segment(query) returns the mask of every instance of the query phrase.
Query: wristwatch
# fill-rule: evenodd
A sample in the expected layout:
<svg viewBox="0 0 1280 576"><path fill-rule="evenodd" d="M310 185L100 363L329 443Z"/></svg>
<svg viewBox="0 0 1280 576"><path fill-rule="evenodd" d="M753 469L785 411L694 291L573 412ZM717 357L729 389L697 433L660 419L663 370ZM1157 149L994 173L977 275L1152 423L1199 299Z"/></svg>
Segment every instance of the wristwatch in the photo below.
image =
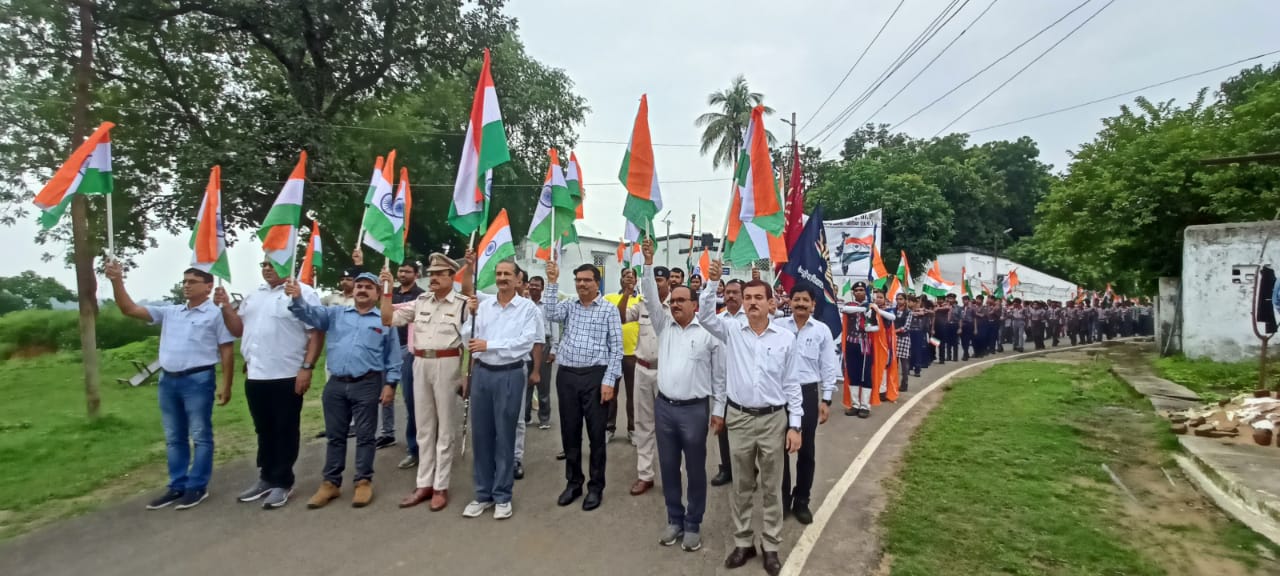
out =
<svg viewBox="0 0 1280 576"><path fill-rule="evenodd" d="M313 370L315 367L314 363L308 362L303 362L301 366L301 369L308 370Z"/></svg>
<svg viewBox="0 0 1280 576"><path fill-rule="evenodd" d="M832 405L832 400L828 399L826 400L822 400L822 401L825 405L830 406Z"/></svg>
<svg viewBox="0 0 1280 576"><path fill-rule="evenodd" d="M789 427L788 429L789 431L793 431L799 433L801 432L801 429L797 427Z"/></svg>

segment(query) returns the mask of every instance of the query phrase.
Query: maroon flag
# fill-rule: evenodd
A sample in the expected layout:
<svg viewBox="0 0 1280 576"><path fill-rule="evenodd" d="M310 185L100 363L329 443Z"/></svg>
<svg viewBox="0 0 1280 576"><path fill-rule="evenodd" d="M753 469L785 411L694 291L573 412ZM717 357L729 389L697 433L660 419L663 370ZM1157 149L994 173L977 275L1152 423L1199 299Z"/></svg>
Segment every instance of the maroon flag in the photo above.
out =
<svg viewBox="0 0 1280 576"><path fill-rule="evenodd" d="M792 171L785 201L785 215L786 219L783 234L787 252L790 253L804 229L803 215L804 207L804 196L802 172L799 155L795 147L793 148ZM782 272L783 265L777 265L776 269L783 289L789 292L795 281L790 275Z"/></svg>

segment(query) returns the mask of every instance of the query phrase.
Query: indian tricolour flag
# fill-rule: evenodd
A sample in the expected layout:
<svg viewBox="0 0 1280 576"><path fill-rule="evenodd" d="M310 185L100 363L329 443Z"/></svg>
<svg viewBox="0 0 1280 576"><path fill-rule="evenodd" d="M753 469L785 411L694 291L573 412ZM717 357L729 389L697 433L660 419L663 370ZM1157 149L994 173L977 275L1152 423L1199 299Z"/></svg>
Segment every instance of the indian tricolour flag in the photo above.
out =
<svg viewBox="0 0 1280 576"><path fill-rule="evenodd" d="M889 282L889 275L880 253L873 242L871 246L872 255L871 282L873 288L880 289L887 289Z"/></svg>
<svg viewBox="0 0 1280 576"><path fill-rule="evenodd" d="M375 183L372 201L366 208L362 225L366 232L363 240L364 244L382 254L391 261L399 263L404 260L405 193L407 193L407 181L402 177L401 194L396 194L393 183L395 150L388 154L379 178Z"/></svg>
<svg viewBox="0 0 1280 576"><path fill-rule="evenodd" d="M307 247L301 269L299 272L299 282L307 284L312 286L316 286L316 279L318 272L323 266L322 262L323 254L320 233L320 227L317 221L313 221L311 231L308 241Z"/></svg>
<svg viewBox="0 0 1280 576"><path fill-rule="evenodd" d="M565 235L572 227L575 216L575 206L568 188L563 168L560 164L557 150L553 148L549 150L549 164L543 185L527 239L544 248L550 248L554 240L566 240Z"/></svg>
<svg viewBox="0 0 1280 576"><path fill-rule="evenodd" d="M1000 289L1004 298L1012 298L1014 290L1020 283L1016 270L1017 269L1010 269L1001 283Z"/></svg>
<svg viewBox="0 0 1280 576"><path fill-rule="evenodd" d="M642 95L629 142L620 169L619 178L628 192L624 207L623 214L628 223L627 240L636 240L642 232L648 234L652 229L652 221L663 205L649 128L648 119L647 95Z"/></svg>
<svg viewBox="0 0 1280 576"><path fill-rule="evenodd" d="M787 252L782 234L785 224L782 197L774 179L767 139L763 123L763 106L757 106L752 112L736 169L734 191L729 217L728 234L729 245L726 249L726 260L737 265L750 265L761 258L768 258L775 264L787 261Z"/></svg>
<svg viewBox="0 0 1280 576"><path fill-rule="evenodd" d="M627 266L635 272L638 277L642 274L644 263L644 259L640 244L638 243L632 243L629 260Z"/></svg>
<svg viewBox="0 0 1280 576"><path fill-rule="evenodd" d="M503 259L514 258L515 252L508 217L504 208L489 226L485 235L480 244L481 249L478 256L478 274L476 282L476 289L480 290L493 286L496 282L496 267Z"/></svg>
<svg viewBox="0 0 1280 576"><path fill-rule="evenodd" d="M954 283L945 281L942 277L938 260L935 260L932 266L925 277L922 289L924 293L937 298L945 298L954 288Z"/></svg>
<svg viewBox="0 0 1280 576"><path fill-rule="evenodd" d="M377 156L374 170L371 177L370 184L368 188L364 202L366 206L372 203L376 191L378 186L378 182L382 179L382 172L384 165L384 156Z"/></svg>
<svg viewBox="0 0 1280 576"><path fill-rule="evenodd" d="M576 200L575 213L575 220L580 220L584 219L585 184L583 182L584 177L576 153L571 151L566 177L567 184L570 196Z"/></svg>
<svg viewBox="0 0 1280 576"><path fill-rule="evenodd" d="M963 295L972 298L974 297L974 293L970 284L969 280L967 276L967 271L965 267L962 267L962 291Z"/></svg>
<svg viewBox="0 0 1280 576"><path fill-rule="evenodd" d="M43 229L47 230L56 225L76 194L112 194L113 186L109 130L115 126L112 122L103 122L89 138L79 145L76 149L35 197L33 203L43 211L39 219Z"/></svg>
<svg viewBox="0 0 1280 576"><path fill-rule="evenodd" d="M264 220L257 234L263 244L263 249L267 257L281 277L289 277L293 275L294 263L305 181L306 151L301 151L300 157L291 174Z"/></svg>
<svg viewBox="0 0 1280 576"><path fill-rule="evenodd" d="M191 266L209 273L229 282L231 277L227 253L221 206L220 173L220 166L215 165L212 169L203 199L197 215L196 223L189 244L192 250Z"/></svg>
<svg viewBox="0 0 1280 576"><path fill-rule="evenodd" d="M510 160L506 136L500 113L495 87L490 70L490 52L485 48L482 70L475 92L471 114L467 127L463 150L448 218L449 223L462 234L468 235L478 230L483 231L487 221L489 194L493 168Z"/></svg>
<svg viewBox="0 0 1280 576"><path fill-rule="evenodd" d="M901 284L906 293L911 294L915 292L915 290L911 276L907 256L904 251L900 251L901 256L899 266L897 270L896 276Z"/></svg>

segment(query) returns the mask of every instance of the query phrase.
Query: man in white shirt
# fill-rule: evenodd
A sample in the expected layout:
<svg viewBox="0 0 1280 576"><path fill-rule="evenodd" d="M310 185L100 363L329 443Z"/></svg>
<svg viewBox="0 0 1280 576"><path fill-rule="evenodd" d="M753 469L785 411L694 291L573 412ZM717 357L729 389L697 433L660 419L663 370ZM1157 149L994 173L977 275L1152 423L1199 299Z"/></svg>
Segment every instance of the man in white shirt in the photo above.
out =
<svg viewBox="0 0 1280 576"><path fill-rule="evenodd" d="M264 498L263 509L279 508L287 503L294 484L293 466L298 456L300 437L300 415L304 396L311 386L312 374L323 345L323 335L295 317L288 308L291 300L284 292L285 279L280 277L269 260L264 259L260 266L264 283L246 296L237 309L225 305L224 317L231 334L242 339L241 352L247 371L245 394L257 437L257 464L260 469L259 481L239 494L239 502L251 502ZM320 305L319 297L309 285L301 284L302 299L309 305Z"/></svg>
<svg viewBox="0 0 1280 576"><path fill-rule="evenodd" d="M667 512L667 527L659 542L666 547L679 541L686 552L701 549L700 527L705 509L707 488L706 459L709 414L723 414L725 402L725 356L722 344L695 319L698 302L692 290L683 286L673 287L667 299L663 297L656 280L658 275L652 264L652 240L646 239L643 245L645 264L641 288L650 328L656 335L656 381L657 385L656 398L641 395L636 411L640 415L642 404L651 403L654 423L647 432L657 429L657 447ZM683 504L681 462L688 476L688 507ZM642 326L641 347L645 349L645 326ZM641 383L649 380L637 378L637 390L641 390ZM661 303L668 300L670 314ZM653 444L651 439L641 444Z"/></svg>
<svg viewBox="0 0 1280 576"><path fill-rule="evenodd" d="M744 284L741 280L733 279L726 284L723 293L724 309L719 314L720 318L733 320L741 324L746 324L747 320L746 314L742 307L743 288ZM720 458L720 464L718 472L710 482L712 486L721 486L729 484L733 478L730 446L727 431L722 430L717 433Z"/></svg>
<svg viewBox="0 0 1280 576"><path fill-rule="evenodd" d="M727 371L727 408L724 415L713 414L711 426L714 430L727 426L731 444L733 465L737 472L730 504L735 530L735 548L725 560L726 569L738 568L756 555L752 525L753 499L757 491L762 492L763 506L762 548L764 569L772 576L780 572L781 564L777 553L780 545L782 525L781 484L784 451L795 452L802 446L800 427L804 413L794 353L795 335L770 320L772 288L766 283L754 279L743 288L743 301L748 321L744 326L714 315L715 287L721 275L721 264L718 260L710 263L708 274L709 287L701 293L697 318L710 333L725 344Z"/></svg>
<svg viewBox="0 0 1280 576"><path fill-rule="evenodd" d="M801 390L804 413L801 424L801 448L798 452L796 463L796 480L793 492L790 458L784 457L782 498L784 511L790 510L799 523L806 525L812 523L812 514L809 508L810 497L815 468L815 439L817 426L826 422L832 396L838 384L842 383L833 334L828 326L812 317L817 301L816 292L812 287L798 283L792 288L789 300L793 315L776 320L778 325L792 332L796 337L796 368L793 375Z"/></svg>
<svg viewBox="0 0 1280 576"><path fill-rule="evenodd" d="M475 358L469 392L471 403L471 425L474 467L475 499L466 506L462 515L469 518L477 517L490 507L495 507L494 518L505 519L512 515L512 499L516 429L526 385L525 360L531 352L540 328L538 312L533 302L518 295L516 291L518 268L514 261L506 260L497 264L495 274L498 295L482 302L473 296L468 304L474 320L465 324L462 335Z"/></svg>

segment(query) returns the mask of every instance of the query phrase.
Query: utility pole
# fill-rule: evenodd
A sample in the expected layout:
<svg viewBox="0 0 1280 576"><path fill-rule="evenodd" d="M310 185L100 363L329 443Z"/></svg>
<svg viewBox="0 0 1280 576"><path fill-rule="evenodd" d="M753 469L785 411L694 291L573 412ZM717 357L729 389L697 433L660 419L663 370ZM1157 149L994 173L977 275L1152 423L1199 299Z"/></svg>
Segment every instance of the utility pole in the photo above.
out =
<svg viewBox="0 0 1280 576"><path fill-rule="evenodd" d="M97 282L94 269L94 250L88 224L88 200L85 194L75 194L72 201L73 258L76 272L79 309L79 322L87 413L90 419L96 419L100 413L99 370L96 336L97 294ZM69 0L70 4L79 8L80 33L80 57L76 67L74 92L72 150L87 138L89 131L90 82L92 75L95 26L92 0ZM112 201L112 194L104 196L107 203Z"/></svg>

